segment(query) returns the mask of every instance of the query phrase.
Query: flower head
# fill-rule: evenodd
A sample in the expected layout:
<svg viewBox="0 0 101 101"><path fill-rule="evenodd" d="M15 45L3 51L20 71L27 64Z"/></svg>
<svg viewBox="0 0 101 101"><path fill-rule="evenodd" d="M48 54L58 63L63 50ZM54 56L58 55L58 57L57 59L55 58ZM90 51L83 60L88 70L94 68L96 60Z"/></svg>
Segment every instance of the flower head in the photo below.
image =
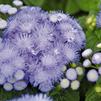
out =
<svg viewBox="0 0 101 101"><path fill-rule="evenodd" d="M57 12L49 13L42 10L41 8L37 7L25 7L17 12L17 13L8 19L8 22L6 30L4 31L3 42L3 43L8 44L11 48L12 49L7 48L7 49L4 48L2 52L2 49L0 55L0 61L3 60L3 61L8 60L6 64L4 61L1 67L2 75L3 74L7 73L8 77L10 74L12 75L18 80L22 80L26 77L29 82L35 87L38 86L41 91L46 92L51 90L54 86L54 84L61 80L63 73L62 68L65 64L69 64L71 62L78 62L80 58L80 52L83 47L84 49L85 43L85 36L82 29L75 19L73 19L68 15L63 13ZM20 88L16 85L24 84L18 81L16 81L15 83L14 81L15 89L19 89L26 88L24 87ZM76 74L74 70L72 73L74 73L73 77L70 77L70 79L76 79L77 74ZM5 50L7 50L6 53L7 51L9 52L5 54ZM8 65L9 70L6 70L6 69ZM4 71L2 68L5 68ZM24 85L26 86L26 82Z"/></svg>

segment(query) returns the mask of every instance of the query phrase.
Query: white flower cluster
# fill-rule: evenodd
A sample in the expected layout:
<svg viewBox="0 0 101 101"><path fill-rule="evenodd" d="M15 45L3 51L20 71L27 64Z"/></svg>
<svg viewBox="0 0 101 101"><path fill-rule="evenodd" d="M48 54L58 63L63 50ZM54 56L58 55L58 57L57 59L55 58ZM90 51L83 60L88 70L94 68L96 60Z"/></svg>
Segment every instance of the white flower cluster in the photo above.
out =
<svg viewBox="0 0 101 101"><path fill-rule="evenodd" d="M91 49L87 49L82 52L82 56L84 59L83 63L83 67L87 68L91 68L87 73L87 77L88 81L92 82L96 82L98 80L99 76L100 74L101 76L101 52L99 52L93 53L93 50ZM96 47L98 48L101 48L100 46L101 44L100 42L99 45L98 43ZM96 67L97 65L98 67ZM98 68L98 70L96 69ZM95 69L94 70L94 68L95 68Z"/></svg>
<svg viewBox="0 0 101 101"><path fill-rule="evenodd" d="M83 76L84 72L83 68L81 67L77 67L74 69L75 68L70 68L66 70L65 68L66 73L66 77L61 80L60 85L63 89L65 89L71 87L72 90L76 90L79 89L80 85L80 81L77 79L81 76ZM63 68L64 68L64 67L63 66Z"/></svg>

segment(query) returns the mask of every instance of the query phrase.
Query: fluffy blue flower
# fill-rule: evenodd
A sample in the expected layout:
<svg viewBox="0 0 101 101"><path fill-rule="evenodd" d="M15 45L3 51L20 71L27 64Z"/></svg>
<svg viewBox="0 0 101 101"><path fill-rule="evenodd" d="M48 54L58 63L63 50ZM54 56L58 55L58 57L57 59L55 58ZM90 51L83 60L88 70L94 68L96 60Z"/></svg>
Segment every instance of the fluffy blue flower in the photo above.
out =
<svg viewBox="0 0 101 101"><path fill-rule="evenodd" d="M17 99L9 100L10 101L53 101L51 98L46 95L40 94L36 94L35 96L26 94L27 95L24 95L21 97Z"/></svg>
<svg viewBox="0 0 101 101"><path fill-rule="evenodd" d="M63 72L62 74L62 70L61 67L51 67L49 68L41 67L39 68L35 68L37 69L33 71L30 76L30 81L32 85L33 83L34 88L35 87L39 85L39 89L44 92L50 91L53 87L53 85L54 83L59 81L61 79Z"/></svg>
<svg viewBox="0 0 101 101"><path fill-rule="evenodd" d="M8 50L12 50L10 49L6 50L9 52L9 55L5 54L2 54L0 58L2 58L0 60L4 60L6 58L11 62L5 63L4 67L9 66L10 70L8 73L12 72L12 75L15 70L16 72L16 76L15 76L17 79L22 78L25 74L25 78L35 87L38 86L41 91L45 92L49 91L53 88L55 83L56 83L61 79L63 74L62 69L62 68L65 64L69 64L71 62L78 62L80 58L80 52L83 47L84 49L85 43L85 36L82 29L75 19L72 19L69 15L59 12L55 12L49 13L44 11L40 8L36 7L26 7L16 13L16 14L9 18L8 23L7 29L4 31L3 42L9 44L14 50L18 50L16 51L12 51L13 54L10 55L10 53ZM22 74L22 76L21 77L17 76L17 75L19 68ZM2 70L2 72L6 73L7 72ZM15 69L14 67L16 67L16 71Z"/></svg>
<svg viewBox="0 0 101 101"><path fill-rule="evenodd" d="M66 43L71 45L75 45L76 48L76 45L79 49L84 48L85 44L85 36L83 32L81 27L79 26L78 25L76 21L67 16L67 20L62 20L61 22L57 23L56 27L58 31L59 30L60 31L60 35L59 36L63 38L61 38L62 42L66 44Z"/></svg>

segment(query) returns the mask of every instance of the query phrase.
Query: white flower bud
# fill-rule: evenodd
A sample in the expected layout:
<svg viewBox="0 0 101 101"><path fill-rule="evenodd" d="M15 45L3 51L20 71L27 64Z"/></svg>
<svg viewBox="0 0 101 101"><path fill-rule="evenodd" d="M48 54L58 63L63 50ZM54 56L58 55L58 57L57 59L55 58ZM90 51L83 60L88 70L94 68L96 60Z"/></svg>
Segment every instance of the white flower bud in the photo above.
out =
<svg viewBox="0 0 101 101"><path fill-rule="evenodd" d="M98 43L96 47L99 48L101 48L101 43Z"/></svg>
<svg viewBox="0 0 101 101"><path fill-rule="evenodd" d="M11 91L13 88L12 84L8 83L5 83L3 86L3 88L7 91Z"/></svg>
<svg viewBox="0 0 101 101"><path fill-rule="evenodd" d="M25 74L23 70L19 70L15 73L14 77L17 79L15 80L22 80L24 78Z"/></svg>
<svg viewBox="0 0 101 101"><path fill-rule="evenodd" d="M101 53L99 52L100 53L95 53L92 58L92 62L95 64L101 64Z"/></svg>
<svg viewBox="0 0 101 101"><path fill-rule="evenodd" d="M27 83L24 81L16 81L18 82L14 83L14 88L15 90L20 91L26 88L27 87Z"/></svg>
<svg viewBox="0 0 101 101"><path fill-rule="evenodd" d="M77 78L77 73L75 69L70 68L70 70L69 68L66 72L66 75L67 79L72 80L76 80Z"/></svg>
<svg viewBox="0 0 101 101"><path fill-rule="evenodd" d="M87 59L83 61L83 66L86 67L90 67L91 65L91 63L89 59Z"/></svg>
<svg viewBox="0 0 101 101"><path fill-rule="evenodd" d="M23 4L23 2L19 0L14 0L13 3L15 6L22 6Z"/></svg>
<svg viewBox="0 0 101 101"><path fill-rule="evenodd" d="M89 70L87 74L87 77L88 81L92 82L96 82L97 81L99 76L98 77L98 72L94 69L90 70Z"/></svg>
<svg viewBox="0 0 101 101"><path fill-rule="evenodd" d="M77 67L76 70L78 75L83 75L84 72L82 67Z"/></svg>
<svg viewBox="0 0 101 101"><path fill-rule="evenodd" d="M7 27L7 21L6 21L2 19L0 19L0 29L3 29Z"/></svg>
<svg viewBox="0 0 101 101"><path fill-rule="evenodd" d="M64 73L67 69L68 68L64 65L62 68L62 70Z"/></svg>
<svg viewBox="0 0 101 101"><path fill-rule="evenodd" d="M80 82L77 80L71 82L71 86L72 90L77 90L80 86Z"/></svg>
<svg viewBox="0 0 101 101"><path fill-rule="evenodd" d="M8 12L8 10L12 7L9 5L2 5L0 8L0 12L4 13L4 14Z"/></svg>
<svg viewBox="0 0 101 101"><path fill-rule="evenodd" d="M65 89L66 88L68 88L70 84L70 81L67 79L62 79L60 83L61 87Z"/></svg>
<svg viewBox="0 0 101 101"><path fill-rule="evenodd" d="M17 12L17 8L12 7L12 8L9 9L8 12L9 15L15 14Z"/></svg>
<svg viewBox="0 0 101 101"><path fill-rule="evenodd" d="M92 49L87 49L82 52L82 57L86 58L92 55L93 52Z"/></svg>

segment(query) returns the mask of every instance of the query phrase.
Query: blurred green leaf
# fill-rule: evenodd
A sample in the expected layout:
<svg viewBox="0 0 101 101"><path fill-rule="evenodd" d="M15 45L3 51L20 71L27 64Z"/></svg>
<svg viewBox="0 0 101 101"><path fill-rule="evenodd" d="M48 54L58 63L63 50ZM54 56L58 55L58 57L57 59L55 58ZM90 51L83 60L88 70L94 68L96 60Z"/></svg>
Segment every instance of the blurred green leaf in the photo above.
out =
<svg viewBox="0 0 101 101"><path fill-rule="evenodd" d="M70 89L65 89L67 90L61 90L59 93L59 91L54 95L51 97L55 100L53 101L80 101L79 92L78 91L74 91Z"/></svg>
<svg viewBox="0 0 101 101"><path fill-rule="evenodd" d="M75 14L76 13L80 10L75 0L68 0L65 10L67 12L71 14Z"/></svg>
<svg viewBox="0 0 101 101"><path fill-rule="evenodd" d="M95 87L93 87L86 93L86 97L85 101L101 101L101 96L95 91Z"/></svg>
<svg viewBox="0 0 101 101"><path fill-rule="evenodd" d="M0 0L0 4L12 4L12 0Z"/></svg>
<svg viewBox="0 0 101 101"><path fill-rule="evenodd" d="M45 0L23 0L26 5L30 5L31 7L31 5L36 6L42 6Z"/></svg>
<svg viewBox="0 0 101 101"><path fill-rule="evenodd" d="M101 0L75 0L79 6L81 10L88 11L99 10L100 4L101 4Z"/></svg>
<svg viewBox="0 0 101 101"><path fill-rule="evenodd" d="M86 33L86 37L87 41L86 44L87 42L86 47L89 48L90 48L94 50L95 51L99 51L101 49L96 48L96 45L101 42L101 29L97 29L93 31L87 31Z"/></svg>

